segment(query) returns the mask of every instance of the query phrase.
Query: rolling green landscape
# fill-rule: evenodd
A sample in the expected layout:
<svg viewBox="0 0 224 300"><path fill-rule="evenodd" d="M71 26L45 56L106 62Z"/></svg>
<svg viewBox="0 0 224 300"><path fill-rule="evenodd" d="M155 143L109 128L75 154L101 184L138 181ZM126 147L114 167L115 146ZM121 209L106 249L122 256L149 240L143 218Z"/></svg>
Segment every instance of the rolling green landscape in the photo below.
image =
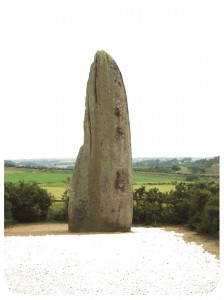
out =
<svg viewBox="0 0 224 300"><path fill-rule="evenodd" d="M133 159L133 190L143 186L148 190L153 188L157 188L162 192L168 192L174 188L175 183L190 181L219 181L219 158L217 157L206 159L207 158L199 159L183 158L179 159L175 158L149 159ZM62 194L68 186L68 178L71 178L74 161L66 160L67 166L65 163L65 159L61 160L47 160L11 161L5 161L5 174L4 178L5 182L10 182L14 183L20 181L35 181L43 188L55 196L56 199L61 199Z"/></svg>
<svg viewBox="0 0 224 300"><path fill-rule="evenodd" d="M218 236L219 232L219 157L211 158L168 158L146 159L137 159L133 160L132 170L133 192L133 224L140 224L157 226L157 224L185 224L200 233L207 233ZM75 161L67 160L53 160L5 161L5 218L4 223L6 227L16 222L29 222L37 220L46 220L49 222L67 222L68 218L67 212L67 208L69 196L69 187Z"/></svg>
<svg viewBox="0 0 224 300"><path fill-rule="evenodd" d="M60 199L68 184L66 180L67 178L72 176L72 170L61 170L59 169L53 170L33 169L27 168L5 167L5 176L4 178L5 182L13 182L13 183L24 180L25 181L36 181L40 187L45 188L49 192L55 196L55 199ZM163 192L170 191L174 186L173 182L180 182L185 180L185 176L180 174L179 175L173 174L168 174L148 172L137 171L133 170L133 190L138 188L143 185L147 190L153 188L157 188Z"/></svg>
<svg viewBox="0 0 224 300"><path fill-rule="evenodd" d="M25 181L36 181L40 187L45 188L46 190L54 195L56 199L61 199L62 192L64 192L68 185L66 181L67 178L72 176L72 170L59 170L61 169L53 170L31 169L25 168L5 167L5 182L13 182L13 183L24 180ZM147 190L153 188L157 188L163 192L170 191L174 186L173 182L178 182L185 181L186 176L179 174L172 174L149 172L145 172L133 170L133 190L138 188L141 186L145 186Z"/></svg>

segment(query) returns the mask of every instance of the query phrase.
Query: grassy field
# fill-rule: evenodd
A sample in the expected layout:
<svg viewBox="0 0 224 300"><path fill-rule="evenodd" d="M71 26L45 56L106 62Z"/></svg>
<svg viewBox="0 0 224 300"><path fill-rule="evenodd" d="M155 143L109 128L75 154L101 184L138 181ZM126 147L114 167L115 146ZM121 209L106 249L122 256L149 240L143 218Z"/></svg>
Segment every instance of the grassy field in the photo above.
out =
<svg viewBox="0 0 224 300"><path fill-rule="evenodd" d="M41 184L54 185L63 184L63 181L67 179L66 178L71 176L72 172L73 171L59 170L52 171L50 170L48 171L35 169L17 168L6 167L5 169L5 173L4 180L7 181L14 182L18 182L19 180L30 181L36 181Z"/></svg>
<svg viewBox="0 0 224 300"><path fill-rule="evenodd" d="M174 182L178 182L185 181L186 176L179 174L169 174L163 173L149 172L133 171L133 190L138 188L142 186L145 186L147 191L148 190L154 188L158 189L162 192L167 192L174 188Z"/></svg>
<svg viewBox="0 0 224 300"><path fill-rule="evenodd" d="M67 187L66 178L71 177L72 175L72 171L66 170L47 170L29 169L23 168L5 167L5 171L4 180L10 182L18 182L19 180L30 181L35 181L39 183L41 187L46 189L55 196L56 199L61 199L61 196ZM174 182L185 181L185 176L180 174L173 174L161 173L149 172L133 171L133 189L136 189L143 185L147 190L153 188L157 188L163 192L169 191L174 188Z"/></svg>
<svg viewBox="0 0 224 300"><path fill-rule="evenodd" d="M147 183L150 184L159 184L175 182L185 181L185 178L186 176L179 174L172 174L149 172L133 171L133 182L134 186L136 184L138 185Z"/></svg>
<svg viewBox="0 0 224 300"><path fill-rule="evenodd" d="M54 171L48 170L49 171L35 169L17 168L10 167L6 167L5 170L4 181L7 182L12 182L14 183L20 181L18 180L31 181L35 181L39 183L41 187L46 189L55 196L56 199L61 199L61 196L67 187L66 178L72 176L72 171L62 170L52 170Z"/></svg>
<svg viewBox="0 0 224 300"><path fill-rule="evenodd" d="M146 190L152 189L155 188L159 189L162 192L168 192L176 187L172 184L167 183L163 184L150 184L150 185L146 183L144 184L134 184L133 186L133 190L140 188L141 186L145 186Z"/></svg>

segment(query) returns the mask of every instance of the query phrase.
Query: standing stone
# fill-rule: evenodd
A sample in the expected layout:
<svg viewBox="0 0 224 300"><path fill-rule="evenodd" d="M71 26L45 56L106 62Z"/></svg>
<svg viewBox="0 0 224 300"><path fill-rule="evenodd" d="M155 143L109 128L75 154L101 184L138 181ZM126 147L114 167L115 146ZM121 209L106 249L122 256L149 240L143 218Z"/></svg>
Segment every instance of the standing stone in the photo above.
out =
<svg viewBox="0 0 224 300"><path fill-rule="evenodd" d="M130 130L127 101L125 89L121 73L116 63L110 55L103 51L98 51L95 56L94 62L91 66L87 87L85 115L84 120L84 144L80 149L76 162L71 182L68 212L69 220L69 230L73 232L98 231L129 231L132 223L133 207L132 182L132 168L131 147Z"/></svg>

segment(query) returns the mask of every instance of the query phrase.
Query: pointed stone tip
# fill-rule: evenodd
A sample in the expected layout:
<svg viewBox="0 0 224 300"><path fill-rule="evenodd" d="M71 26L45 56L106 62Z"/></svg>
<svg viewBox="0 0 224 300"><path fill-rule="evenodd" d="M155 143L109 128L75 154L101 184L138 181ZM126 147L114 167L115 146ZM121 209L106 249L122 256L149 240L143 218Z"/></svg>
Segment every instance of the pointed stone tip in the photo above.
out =
<svg viewBox="0 0 224 300"><path fill-rule="evenodd" d="M93 60L97 61L101 61L99 62L104 61L112 61L113 59L110 54L109 55L106 51L102 50L98 50L95 55L95 59Z"/></svg>

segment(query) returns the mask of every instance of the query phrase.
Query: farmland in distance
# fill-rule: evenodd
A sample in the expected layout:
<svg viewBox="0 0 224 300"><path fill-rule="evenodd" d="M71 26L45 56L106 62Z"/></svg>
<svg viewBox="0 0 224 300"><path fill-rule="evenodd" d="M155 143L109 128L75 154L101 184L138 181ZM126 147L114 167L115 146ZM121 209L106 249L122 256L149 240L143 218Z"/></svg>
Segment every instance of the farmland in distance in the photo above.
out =
<svg viewBox="0 0 224 300"><path fill-rule="evenodd" d="M198 180L206 181L219 180L219 157L209 159L203 159L193 160L189 158L183 159L152 159L136 161L135 159L133 162L133 190L143 186L147 189L158 188L162 193L174 189L175 182ZM24 180L25 181L36 181L43 188L54 195L56 199L61 199L62 194L68 186L68 178L71 178L72 174L73 162L69 160L65 163L69 164L70 168L63 168L57 167L55 160L53 161L56 166L54 169L51 165L52 160L47 160L47 165L39 167L37 166L33 166L31 161L27 167L19 162L19 166L12 161L5 161L4 176L4 182L13 182L13 183ZM61 163L60 159L58 162L65 165L64 159ZM40 162L33 161L40 165Z"/></svg>

